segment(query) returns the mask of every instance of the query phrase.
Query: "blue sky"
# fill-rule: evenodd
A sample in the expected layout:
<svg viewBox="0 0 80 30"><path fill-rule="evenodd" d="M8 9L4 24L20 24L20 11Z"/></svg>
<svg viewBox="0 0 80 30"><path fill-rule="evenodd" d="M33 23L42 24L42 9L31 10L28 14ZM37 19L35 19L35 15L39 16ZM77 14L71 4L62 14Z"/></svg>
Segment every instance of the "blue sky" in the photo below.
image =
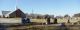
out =
<svg viewBox="0 0 80 30"><path fill-rule="evenodd" d="M15 11L16 6L21 9L24 13L32 13L32 11L33 9L34 12L33 13L42 14L48 14L58 16L59 15L64 16L62 15L69 14L71 17L73 14L80 13L80 0L0 0L0 15L2 10L3 12L4 10L7 11Z"/></svg>

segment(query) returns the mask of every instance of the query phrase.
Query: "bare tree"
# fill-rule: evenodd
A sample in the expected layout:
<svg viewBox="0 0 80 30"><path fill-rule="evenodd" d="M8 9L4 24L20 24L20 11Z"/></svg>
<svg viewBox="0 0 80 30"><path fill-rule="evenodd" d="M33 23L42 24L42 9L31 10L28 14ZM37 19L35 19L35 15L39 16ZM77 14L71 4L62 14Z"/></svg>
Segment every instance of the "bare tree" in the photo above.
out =
<svg viewBox="0 0 80 30"><path fill-rule="evenodd" d="M38 15L37 18L37 19L41 19L42 17Z"/></svg>
<svg viewBox="0 0 80 30"><path fill-rule="evenodd" d="M44 16L45 19L49 17L49 15L47 14L45 15Z"/></svg>
<svg viewBox="0 0 80 30"><path fill-rule="evenodd" d="M50 15L50 18L54 19L54 15Z"/></svg>
<svg viewBox="0 0 80 30"><path fill-rule="evenodd" d="M65 15L64 17L71 17L69 15Z"/></svg>

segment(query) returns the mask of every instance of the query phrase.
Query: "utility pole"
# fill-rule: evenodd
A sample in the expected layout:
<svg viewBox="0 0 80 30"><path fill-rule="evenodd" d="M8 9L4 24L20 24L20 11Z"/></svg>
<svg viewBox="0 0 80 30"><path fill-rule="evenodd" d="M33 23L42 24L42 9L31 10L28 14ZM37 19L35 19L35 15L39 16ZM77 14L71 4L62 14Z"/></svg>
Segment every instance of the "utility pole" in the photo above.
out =
<svg viewBox="0 0 80 30"><path fill-rule="evenodd" d="M32 13L33 14L34 14L33 11L34 12L32 8Z"/></svg>
<svg viewBox="0 0 80 30"><path fill-rule="evenodd" d="M32 18L34 18L34 12L32 8Z"/></svg>

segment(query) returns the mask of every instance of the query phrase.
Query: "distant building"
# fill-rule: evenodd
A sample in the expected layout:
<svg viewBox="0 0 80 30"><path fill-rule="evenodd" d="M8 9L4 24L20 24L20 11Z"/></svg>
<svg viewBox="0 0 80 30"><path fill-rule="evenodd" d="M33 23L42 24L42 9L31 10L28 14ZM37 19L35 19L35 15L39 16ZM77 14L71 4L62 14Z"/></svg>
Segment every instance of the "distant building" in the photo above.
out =
<svg viewBox="0 0 80 30"><path fill-rule="evenodd" d="M56 16L55 18L60 19L64 18L61 16Z"/></svg>
<svg viewBox="0 0 80 30"><path fill-rule="evenodd" d="M27 18L28 17L34 19L38 18L37 19L39 18L42 19L43 17L43 15L39 14L28 14Z"/></svg>
<svg viewBox="0 0 80 30"><path fill-rule="evenodd" d="M24 13L19 9L16 9L16 11L10 12L4 15L3 13L4 17L14 18L17 18L24 17L22 18L26 17Z"/></svg>
<svg viewBox="0 0 80 30"><path fill-rule="evenodd" d="M76 13L78 14L74 14L73 17L80 17L80 13Z"/></svg>
<svg viewBox="0 0 80 30"><path fill-rule="evenodd" d="M6 15L7 14L11 12L12 11L2 11L2 17L5 17Z"/></svg>

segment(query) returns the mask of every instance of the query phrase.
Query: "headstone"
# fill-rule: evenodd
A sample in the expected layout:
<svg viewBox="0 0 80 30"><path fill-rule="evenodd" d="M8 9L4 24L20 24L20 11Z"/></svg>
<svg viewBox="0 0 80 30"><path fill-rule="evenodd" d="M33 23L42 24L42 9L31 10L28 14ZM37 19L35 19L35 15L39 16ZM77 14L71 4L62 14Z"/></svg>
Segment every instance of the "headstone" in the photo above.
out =
<svg viewBox="0 0 80 30"><path fill-rule="evenodd" d="M69 19L67 23L70 23L70 21Z"/></svg>
<svg viewBox="0 0 80 30"><path fill-rule="evenodd" d="M47 24L50 24L50 17L48 17L47 20Z"/></svg>
<svg viewBox="0 0 80 30"><path fill-rule="evenodd" d="M26 23L30 23L30 19L28 17L26 20Z"/></svg>
<svg viewBox="0 0 80 30"><path fill-rule="evenodd" d="M26 24L25 19L26 18L22 18L22 24Z"/></svg>
<svg viewBox="0 0 80 30"><path fill-rule="evenodd" d="M22 24L25 24L30 23L30 19L28 18L22 18Z"/></svg>
<svg viewBox="0 0 80 30"><path fill-rule="evenodd" d="M65 27L66 26L65 23L61 23L61 27Z"/></svg>
<svg viewBox="0 0 80 30"><path fill-rule="evenodd" d="M68 30L68 29L65 24L66 23L62 23L60 27L60 30Z"/></svg>
<svg viewBox="0 0 80 30"><path fill-rule="evenodd" d="M54 24L57 24L57 20L58 19L54 18Z"/></svg>

